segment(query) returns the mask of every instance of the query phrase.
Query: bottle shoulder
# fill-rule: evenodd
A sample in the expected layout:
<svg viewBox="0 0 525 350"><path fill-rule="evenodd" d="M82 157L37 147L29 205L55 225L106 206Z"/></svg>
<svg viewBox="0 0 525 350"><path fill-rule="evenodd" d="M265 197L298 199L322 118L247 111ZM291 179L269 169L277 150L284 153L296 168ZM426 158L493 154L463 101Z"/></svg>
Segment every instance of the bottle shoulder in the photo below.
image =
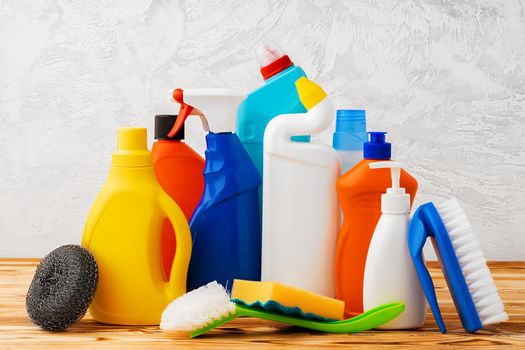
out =
<svg viewBox="0 0 525 350"><path fill-rule="evenodd" d="M160 185L158 182L146 181L141 182L127 183L118 180L116 181L107 182L100 192L99 195L105 199L106 205L115 204L114 199L119 199L126 198L127 201L136 201L141 202L150 200L155 200L160 196L163 191Z"/></svg>
<svg viewBox="0 0 525 350"><path fill-rule="evenodd" d="M203 200L207 199L212 200L222 200L246 191L257 191L261 182L261 177L256 167L236 134L231 133L229 134L208 134L206 138L208 147L206 151L206 162L204 170L205 190Z"/></svg>
<svg viewBox="0 0 525 350"><path fill-rule="evenodd" d="M181 171L192 172L198 171L201 175L205 165L205 160L201 156L197 154L197 156L185 154L169 154L157 157L154 157L154 162L155 172L158 176L160 171L166 175L170 175L170 173Z"/></svg>
<svg viewBox="0 0 525 350"><path fill-rule="evenodd" d="M381 230L393 230L395 231L401 229L405 230L409 222L409 213L398 214L386 213L382 213L378 222L376 226L376 231Z"/></svg>
<svg viewBox="0 0 525 350"><path fill-rule="evenodd" d="M204 162L204 158L191 147L185 143L181 142L168 143L168 142L163 143L155 142L152 149L152 154L154 162L163 159L170 159L189 158L194 159L198 161Z"/></svg>
<svg viewBox="0 0 525 350"><path fill-rule="evenodd" d="M264 82L264 84L254 90L247 95L247 100L260 97L259 95L263 94L267 94L278 93L274 90L279 90L285 87L281 85L295 84L295 81L302 77L306 75L302 68L298 66L293 66L280 73Z"/></svg>
<svg viewBox="0 0 525 350"><path fill-rule="evenodd" d="M107 179L100 192L100 194L108 197L124 194L129 196L146 197L156 198L163 190L156 177L153 166L143 167L132 167L128 168L122 167L116 167L112 166Z"/></svg>
<svg viewBox="0 0 525 350"><path fill-rule="evenodd" d="M118 226L127 225L130 218L137 219L144 223L151 222L150 218L160 209L160 198L162 191L159 186L147 186L139 189L135 186L112 186L111 183L106 183L100 191L91 208L86 221L82 241L83 245L88 246L92 241L94 233Z"/></svg>
<svg viewBox="0 0 525 350"><path fill-rule="evenodd" d="M347 192L366 193L370 192L377 193L385 193L386 189L391 187L391 175L389 169L370 169L369 164L378 160L363 159L355 165L338 179L337 183L337 187L340 191ZM406 170L402 169L401 173L400 186L406 189L413 197L418 187L417 180L409 173Z"/></svg>
<svg viewBox="0 0 525 350"><path fill-rule="evenodd" d="M260 177L256 167L237 135L233 133L227 134L209 134L206 136L208 148L205 152L206 158L206 163L204 175L208 175L217 174L223 176L241 178L238 180L255 178Z"/></svg>
<svg viewBox="0 0 525 350"><path fill-rule="evenodd" d="M272 159L275 155L281 158L283 162L287 163L291 166L298 163L309 164L320 167L325 167L332 168L337 167L340 173L340 167L341 161L337 152L331 147L326 145L309 143L293 142L291 142L285 145L286 149L275 148L271 151L266 151L267 155L264 156Z"/></svg>
<svg viewBox="0 0 525 350"><path fill-rule="evenodd" d="M303 70L298 66L294 66L288 71L282 73L265 82L263 85L249 93L238 109L238 126L242 129L243 123L249 122L266 125L270 119L278 115L288 113L301 113L307 111L299 100L295 86L295 81L305 75Z"/></svg>

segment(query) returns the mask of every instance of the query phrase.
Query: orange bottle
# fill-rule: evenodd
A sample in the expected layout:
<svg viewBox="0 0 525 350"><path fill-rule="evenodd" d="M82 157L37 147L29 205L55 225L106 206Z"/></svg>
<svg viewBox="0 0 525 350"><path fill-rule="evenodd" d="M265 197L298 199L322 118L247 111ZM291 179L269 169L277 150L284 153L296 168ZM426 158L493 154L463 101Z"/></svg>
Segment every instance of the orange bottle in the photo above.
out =
<svg viewBox="0 0 525 350"><path fill-rule="evenodd" d="M155 174L158 181L164 190L180 207L189 223L194 210L202 197L204 187L203 171L205 163L204 159L184 142L184 126L172 137L168 137L177 117L176 115L156 115L155 120L155 140L152 150ZM175 237L171 223L167 219L164 223L161 241L162 249L162 261L164 268L164 278L168 281L175 252L176 244Z"/></svg>
<svg viewBox="0 0 525 350"><path fill-rule="evenodd" d="M391 154L391 144L384 141L386 132L369 132L369 141L364 144L364 159L339 178L336 185L339 199L343 211L344 219L337 241L335 263L334 269L335 277L336 298L345 301L345 313L347 317L363 313L363 282L366 259L370 242L377 223L381 215L381 196L391 183L390 169L379 169L373 170L368 167L370 162L390 160ZM411 206L418 187L417 180L406 171L402 170L400 180L400 185L410 194Z"/></svg>

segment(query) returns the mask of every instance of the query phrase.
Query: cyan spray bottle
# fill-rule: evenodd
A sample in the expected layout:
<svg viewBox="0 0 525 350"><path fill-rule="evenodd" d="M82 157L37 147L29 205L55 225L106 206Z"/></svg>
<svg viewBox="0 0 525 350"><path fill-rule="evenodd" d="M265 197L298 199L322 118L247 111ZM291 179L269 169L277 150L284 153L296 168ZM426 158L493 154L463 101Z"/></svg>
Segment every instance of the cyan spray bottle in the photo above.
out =
<svg viewBox="0 0 525 350"><path fill-rule="evenodd" d="M301 77L307 76L301 67L294 65L289 56L284 53L278 45L272 43L263 45L257 49L256 53L261 67L260 72L264 80L264 84L247 95L240 105L237 112L237 133L240 140L256 167L261 177L263 177L263 143L265 130L269 122L276 116L293 113L303 113L307 112L300 100L294 83ZM292 140L298 142L310 142L310 136L304 135L293 135ZM262 185L259 195L259 204L262 210Z"/></svg>
<svg viewBox="0 0 525 350"><path fill-rule="evenodd" d="M263 140L266 127L271 120L279 115L293 113L303 113L307 112L300 100L294 83L301 77L307 76L301 67L295 65L289 57L282 50L278 45L272 43L263 45L256 50L260 66L260 72L264 80L264 85L249 93L238 108L237 133L243 145L262 176L263 172ZM309 142L309 136L294 136L293 141Z"/></svg>

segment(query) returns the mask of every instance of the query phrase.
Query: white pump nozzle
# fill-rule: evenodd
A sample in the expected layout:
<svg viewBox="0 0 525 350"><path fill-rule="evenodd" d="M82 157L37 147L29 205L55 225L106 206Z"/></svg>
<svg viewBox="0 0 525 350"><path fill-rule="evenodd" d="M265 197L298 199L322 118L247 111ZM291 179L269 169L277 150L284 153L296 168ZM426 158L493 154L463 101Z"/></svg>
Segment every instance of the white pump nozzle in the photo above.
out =
<svg viewBox="0 0 525 350"><path fill-rule="evenodd" d="M382 213L409 213L410 209L410 195L405 192L405 189L400 187L400 181L401 169L403 168L403 164L399 162L387 161L382 162L373 162L368 164L371 169L382 169L389 168L391 172L391 179L392 183L390 188L387 188L386 193L382 195Z"/></svg>
<svg viewBox="0 0 525 350"><path fill-rule="evenodd" d="M391 168L391 178L392 184L391 188L387 189L387 193L398 194L404 194L405 190L402 188L400 188L400 177L401 169L403 168L403 164L399 162L387 161L383 162L375 162L369 163L369 168L374 169ZM393 190L389 192L388 190Z"/></svg>
<svg viewBox="0 0 525 350"><path fill-rule="evenodd" d="M256 49L256 55L260 66L263 67L268 65L285 55L283 51L280 46L273 42L271 43L264 43Z"/></svg>

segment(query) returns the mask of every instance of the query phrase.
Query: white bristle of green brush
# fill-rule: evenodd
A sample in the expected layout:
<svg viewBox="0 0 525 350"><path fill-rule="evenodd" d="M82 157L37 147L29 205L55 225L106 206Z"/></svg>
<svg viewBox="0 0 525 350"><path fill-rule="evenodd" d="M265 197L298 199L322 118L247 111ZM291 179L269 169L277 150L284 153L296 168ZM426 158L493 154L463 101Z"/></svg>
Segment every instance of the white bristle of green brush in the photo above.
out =
<svg viewBox="0 0 525 350"><path fill-rule="evenodd" d="M495 284L478 240L468 219L459 202L455 197L435 206L447 230L463 273L465 279L481 321L484 326L505 321L509 318L504 310L504 306Z"/></svg>
<svg viewBox="0 0 525 350"><path fill-rule="evenodd" d="M213 323L218 320L222 319L231 315L235 312L235 304L230 301L230 297L224 287L215 281L208 283L208 284L183 295L176 299L166 307L161 318L160 328L165 330L182 331L195 331Z"/></svg>

